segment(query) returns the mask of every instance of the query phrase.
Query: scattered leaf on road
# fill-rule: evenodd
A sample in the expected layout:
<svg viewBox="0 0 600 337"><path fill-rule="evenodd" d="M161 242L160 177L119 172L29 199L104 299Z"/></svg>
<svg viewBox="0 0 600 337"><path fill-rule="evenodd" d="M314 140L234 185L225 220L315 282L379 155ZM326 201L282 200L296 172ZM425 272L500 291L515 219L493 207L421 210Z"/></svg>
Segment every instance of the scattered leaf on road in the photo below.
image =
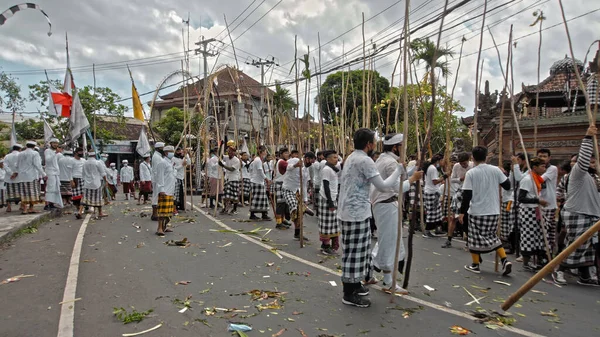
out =
<svg viewBox="0 0 600 337"><path fill-rule="evenodd" d="M121 335L124 337L131 337L141 335L155 330L159 328L164 324L160 323L154 327L140 332L132 333L127 333Z"/></svg>
<svg viewBox="0 0 600 337"><path fill-rule="evenodd" d="M458 335L467 335L471 333L471 331L467 329L460 326L455 325L451 327L450 328L451 333Z"/></svg>
<svg viewBox="0 0 600 337"><path fill-rule="evenodd" d="M20 281L22 278L26 278L35 276L36 275L31 275L19 274L21 275L14 276L10 278L3 280L0 284L6 284Z"/></svg>
<svg viewBox="0 0 600 337"><path fill-rule="evenodd" d="M278 332L274 334L272 334L272 337L277 337L282 336L282 334L288 329L283 328L285 329L282 329Z"/></svg>
<svg viewBox="0 0 600 337"><path fill-rule="evenodd" d="M507 286L511 286L511 284L509 283L496 280L495 280L492 282L499 284L505 285Z"/></svg>
<svg viewBox="0 0 600 337"><path fill-rule="evenodd" d="M178 281L180 282L176 282L175 285L187 285L191 283L191 281Z"/></svg>

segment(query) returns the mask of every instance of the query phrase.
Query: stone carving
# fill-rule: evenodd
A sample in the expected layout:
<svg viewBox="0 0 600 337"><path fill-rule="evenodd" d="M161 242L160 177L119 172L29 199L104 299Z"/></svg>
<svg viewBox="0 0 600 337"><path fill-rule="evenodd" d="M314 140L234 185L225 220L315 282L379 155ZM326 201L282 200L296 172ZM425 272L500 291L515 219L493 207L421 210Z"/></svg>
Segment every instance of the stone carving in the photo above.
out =
<svg viewBox="0 0 600 337"><path fill-rule="evenodd" d="M537 146L538 144L538 148L549 148L572 147L579 147L581 144L581 140L560 140L556 141L538 141ZM525 147L529 149L534 147L534 142L525 142Z"/></svg>

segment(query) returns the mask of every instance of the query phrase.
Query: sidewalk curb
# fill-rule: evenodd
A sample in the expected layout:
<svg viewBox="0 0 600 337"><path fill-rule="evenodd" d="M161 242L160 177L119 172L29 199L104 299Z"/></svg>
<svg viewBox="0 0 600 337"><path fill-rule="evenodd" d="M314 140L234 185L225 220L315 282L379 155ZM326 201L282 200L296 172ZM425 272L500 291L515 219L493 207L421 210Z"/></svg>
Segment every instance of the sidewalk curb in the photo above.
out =
<svg viewBox="0 0 600 337"><path fill-rule="evenodd" d="M57 213L53 211L49 212L48 211L44 211L33 219L27 222L15 227L8 231L4 233L0 234L0 245L11 241L18 232L23 229L29 227L37 227L41 224L47 221L58 217Z"/></svg>

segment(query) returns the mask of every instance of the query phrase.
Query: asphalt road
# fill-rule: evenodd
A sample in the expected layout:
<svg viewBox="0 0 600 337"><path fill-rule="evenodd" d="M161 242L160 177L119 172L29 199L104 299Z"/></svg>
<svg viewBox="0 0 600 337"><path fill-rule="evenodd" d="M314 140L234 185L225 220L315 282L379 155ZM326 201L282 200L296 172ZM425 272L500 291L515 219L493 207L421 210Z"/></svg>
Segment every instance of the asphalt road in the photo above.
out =
<svg viewBox="0 0 600 337"><path fill-rule="evenodd" d="M137 206L134 201L119 201L106 209L110 216L101 220L89 220L81 251L76 297L78 301L64 304L74 311L74 336L119 336L124 333L140 332L162 323L160 328L142 336L230 336L227 327L230 322L243 322L254 327L247 336L271 336L286 328L281 336L302 336L300 329L308 336L451 336L450 327L456 325L466 328L481 336L577 336L598 334L600 324L595 319L600 316L600 289L581 287L572 282L563 288L541 282L510 311L515 321L508 329L477 323L465 313L478 307L500 311L499 304L531 276L516 263L512 277L500 277L493 272L493 254L485 255L482 275L471 274L462 268L471 258L457 240L453 249L440 249L443 239L415 238L415 255L408 297L398 297L390 304L390 296L371 288L372 307L365 309L349 307L341 303L341 285L338 268L342 258L330 258L320 255L316 219L305 217L306 234L311 240L304 249L292 238L293 231L264 230L274 228L274 222L245 222L247 208L242 208L237 216L217 216L218 222L198 211L187 211L174 219L174 232L163 238L155 236L156 223L149 220L150 206ZM24 235L0 249L0 280L21 274L35 275L13 283L0 285L0 336L57 336L61 307L73 245L82 222L68 215L42 225L37 233ZM139 323L123 324L112 314L115 307L154 311ZM256 300L246 293L252 290L284 292L281 297ZM259 230L246 237L221 231L227 227L246 231ZM188 247L169 246L164 243L169 240L180 240L188 237ZM276 298L281 307L261 310L256 306L272 303ZM479 304L465 305L473 300L465 289L481 300ZM183 313L178 313L187 297L189 309ZM269 247L279 248L281 259ZM510 286L494 283L493 280L507 282ZM191 281L188 285L176 284L181 281ZM423 285L436 289L429 292ZM542 311L556 316L543 316Z"/></svg>

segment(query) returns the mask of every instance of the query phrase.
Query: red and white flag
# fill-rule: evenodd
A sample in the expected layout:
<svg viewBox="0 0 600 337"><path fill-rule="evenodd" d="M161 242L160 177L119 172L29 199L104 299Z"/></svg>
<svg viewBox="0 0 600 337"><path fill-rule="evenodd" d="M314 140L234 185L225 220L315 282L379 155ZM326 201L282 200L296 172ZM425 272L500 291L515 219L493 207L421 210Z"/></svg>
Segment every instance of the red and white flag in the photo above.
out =
<svg viewBox="0 0 600 337"><path fill-rule="evenodd" d="M66 92L62 92L53 86L51 82L48 80L49 92L49 115L66 117L70 117L70 112L73 101L72 96Z"/></svg>

